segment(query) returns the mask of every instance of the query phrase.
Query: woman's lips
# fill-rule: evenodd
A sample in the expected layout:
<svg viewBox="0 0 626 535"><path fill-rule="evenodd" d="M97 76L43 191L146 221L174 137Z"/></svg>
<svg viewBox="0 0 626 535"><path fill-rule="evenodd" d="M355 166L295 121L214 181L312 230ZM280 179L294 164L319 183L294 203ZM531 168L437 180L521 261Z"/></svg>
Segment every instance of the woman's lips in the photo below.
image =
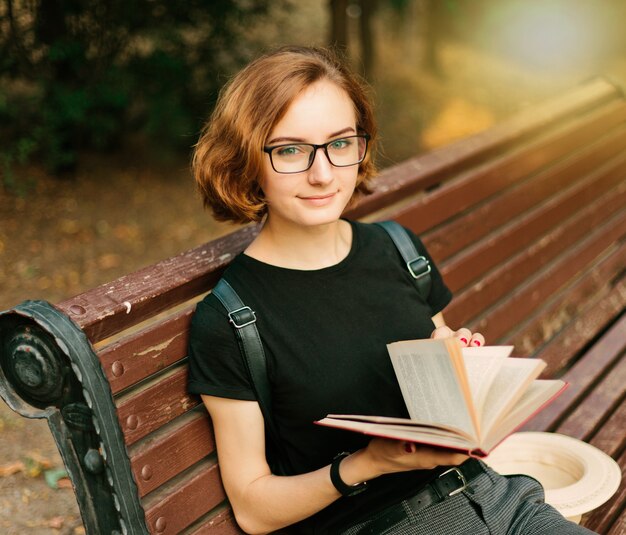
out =
<svg viewBox="0 0 626 535"><path fill-rule="evenodd" d="M304 201L316 205L323 205L327 204L332 201L337 192L334 192L323 195L305 196L300 196L299 198Z"/></svg>

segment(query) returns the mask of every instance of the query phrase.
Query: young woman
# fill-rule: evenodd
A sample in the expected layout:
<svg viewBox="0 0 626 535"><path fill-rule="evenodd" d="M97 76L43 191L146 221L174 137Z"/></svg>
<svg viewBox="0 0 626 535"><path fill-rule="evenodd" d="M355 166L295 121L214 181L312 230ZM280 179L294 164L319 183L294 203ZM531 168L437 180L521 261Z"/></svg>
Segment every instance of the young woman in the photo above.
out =
<svg viewBox="0 0 626 535"><path fill-rule="evenodd" d="M428 299L421 298L393 242L381 227L341 219L343 211L356 196L367 192L374 169L372 154L376 139L376 126L364 86L341 62L325 50L289 47L261 57L244 69L227 85L197 145L192 169L205 201L217 219L238 222L264 221L259 235L223 274L246 305L254 310L268 365L274 423L280 436L280 450L266 439L264 418L256 399L227 311L212 293L199 303L191 326L189 391L200 394L213 420L222 478L238 524L248 533L265 533L285 528L288 533L378 534L590 533L566 520L543 502L543 490L531 477L500 477L481 463L458 453L317 426L312 423L330 413L373 414L406 417L407 413L386 349L386 343L406 339L457 336L463 345L484 345L481 334L446 328L441 312L452 297L418 237L410 237L420 253L430 259L432 286ZM282 455L290 474L273 474L267 460Z"/></svg>

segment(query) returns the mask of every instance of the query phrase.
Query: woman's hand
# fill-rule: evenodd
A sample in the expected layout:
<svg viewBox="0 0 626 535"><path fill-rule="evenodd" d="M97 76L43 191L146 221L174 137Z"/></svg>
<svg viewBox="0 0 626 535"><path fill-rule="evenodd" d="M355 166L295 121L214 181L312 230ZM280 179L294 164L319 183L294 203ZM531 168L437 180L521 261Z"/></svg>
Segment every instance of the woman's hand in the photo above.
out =
<svg viewBox="0 0 626 535"><path fill-rule="evenodd" d="M483 335L479 333L472 333L468 328L462 328L456 331L454 331L447 326L443 325L436 328L431 334L431 338L436 339L452 337L458 338L463 348L464 347L479 347L485 345L485 339Z"/></svg>
<svg viewBox="0 0 626 535"><path fill-rule="evenodd" d="M439 448L423 446L410 442L376 437L371 440L366 448L355 453L342 462L341 467L342 478L352 483L374 478L387 473L401 472L410 470L431 469L441 465L445 466L458 465L467 459L467 455Z"/></svg>

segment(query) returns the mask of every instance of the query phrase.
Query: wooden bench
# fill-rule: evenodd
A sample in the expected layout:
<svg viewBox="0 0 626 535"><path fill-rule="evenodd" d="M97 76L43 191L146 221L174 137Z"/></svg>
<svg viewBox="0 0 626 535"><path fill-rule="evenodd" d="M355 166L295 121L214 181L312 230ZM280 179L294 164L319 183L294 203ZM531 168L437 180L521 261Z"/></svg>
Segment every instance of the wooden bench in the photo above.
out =
<svg viewBox="0 0 626 535"><path fill-rule="evenodd" d="M558 431L587 441L613 456L626 471L626 243L626 102L619 89L599 78L477 135L412 159L384 171L376 184L377 191L352 209L347 216L366 220L395 219L422 235L456 297L444 314L450 326L467 325L484 333L490 343L514 343L518 355L540 357L548 361L547 376L566 378L573 385L561 398L528 424L527 429ZM13 409L29 418L47 418L69 472L87 533L239 534L221 485L210 421L198 397L186 394L186 335L194 304L212 288L227 265L254 237L259 228L250 226L197 248L91 290L53 306L43 301L27 301L0 315L0 394ZM622 484L615 498L583 518L583 524L603 534L626 533L626 485Z"/></svg>

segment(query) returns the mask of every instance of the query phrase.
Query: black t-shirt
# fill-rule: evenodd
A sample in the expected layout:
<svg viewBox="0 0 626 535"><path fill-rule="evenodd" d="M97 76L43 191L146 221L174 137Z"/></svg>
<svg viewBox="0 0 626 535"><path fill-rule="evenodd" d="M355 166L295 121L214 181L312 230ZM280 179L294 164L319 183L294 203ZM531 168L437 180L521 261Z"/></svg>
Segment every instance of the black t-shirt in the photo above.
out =
<svg viewBox="0 0 626 535"><path fill-rule="evenodd" d="M376 225L351 222L353 238L349 255L337 265L317 270L294 270L269 265L242 254L237 256L223 275L247 305L254 310L268 365L274 420L295 473L307 473L329 464L337 453L364 448L370 438L361 434L318 426L312 423L330 413L367 414L404 417L408 415L386 348L386 344L405 339L428 338L434 327L430 318L450 303L451 294L420 240L412 234L412 239L420 253L431 260L432 288L427 303L422 300L399 252L386 232ZM235 335L224 308L214 295L209 294L198 305L191 324L189 356L189 389L191 393L246 400L255 399ZM369 483L368 491L349 498L342 498L307 521L299 532L334 533L341 525L409 496L432 475L432 471L415 471L383 476Z"/></svg>

